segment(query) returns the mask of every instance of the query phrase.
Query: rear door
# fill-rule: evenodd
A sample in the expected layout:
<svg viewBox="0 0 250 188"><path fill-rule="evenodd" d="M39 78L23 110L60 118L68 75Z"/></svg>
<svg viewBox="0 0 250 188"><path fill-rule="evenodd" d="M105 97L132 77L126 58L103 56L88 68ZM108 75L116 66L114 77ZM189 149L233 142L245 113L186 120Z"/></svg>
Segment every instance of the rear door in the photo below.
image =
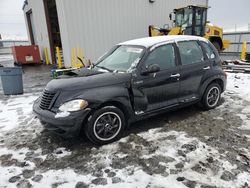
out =
<svg viewBox="0 0 250 188"><path fill-rule="evenodd" d="M147 112L170 106L177 105L178 103L179 81L179 68L176 62L176 55L175 48L173 44L166 44L159 46L151 51L143 62L141 63L140 67L143 71L148 66L152 64L158 64L160 68L160 72L153 73L146 75L142 75L138 74L137 78L133 79L133 89L134 97L135 111L142 111Z"/></svg>
<svg viewBox="0 0 250 188"><path fill-rule="evenodd" d="M211 63L205 57L201 46L199 42L195 40L191 40L193 41L181 41L177 43L177 44L179 51L179 56L181 64L180 71L180 76L181 74L180 81L180 102L189 102L197 100L199 96L199 88L201 84L203 76L208 73L211 72Z"/></svg>

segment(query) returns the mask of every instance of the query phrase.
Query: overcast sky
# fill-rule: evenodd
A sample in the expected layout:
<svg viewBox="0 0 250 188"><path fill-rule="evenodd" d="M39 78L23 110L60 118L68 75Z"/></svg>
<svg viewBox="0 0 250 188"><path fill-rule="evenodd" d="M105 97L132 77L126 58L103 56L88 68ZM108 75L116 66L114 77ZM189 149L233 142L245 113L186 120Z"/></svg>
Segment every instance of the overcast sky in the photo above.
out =
<svg viewBox="0 0 250 188"><path fill-rule="evenodd" d="M0 0L0 32L1 34L6 36L7 35L16 36L22 38L26 36L27 39L27 34L25 26L24 18L22 10L23 0Z"/></svg>
<svg viewBox="0 0 250 188"><path fill-rule="evenodd" d="M230 27L234 27L235 24L240 25L238 26L250 24L250 0L209 0L209 6L211 6L208 12L208 20L209 20L216 25L222 26L226 28ZM24 17L22 10L23 2L25 0L0 0L0 33L5 36L8 35L20 37L20 38L25 37L27 38L27 34L25 26Z"/></svg>
<svg viewBox="0 0 250 188"><path fill-rule="evenodd" d="M216 25L222 26L225 28L232 27L236 24L240 26L250 24L250 0L209 0L209 6L211 7L208 11L208 20L212 23Z"/></svg>

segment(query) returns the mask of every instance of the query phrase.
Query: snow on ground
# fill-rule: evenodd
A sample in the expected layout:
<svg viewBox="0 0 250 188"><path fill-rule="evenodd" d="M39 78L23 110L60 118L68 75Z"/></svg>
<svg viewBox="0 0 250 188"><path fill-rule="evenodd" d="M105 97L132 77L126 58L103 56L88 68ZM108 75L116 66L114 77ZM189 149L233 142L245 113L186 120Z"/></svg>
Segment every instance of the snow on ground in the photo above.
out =
<svg viewBox="0 0 250 188"><path fill-rule="evenodd" d="M250 101L250 74L238 73L227 73L228 75L227 91L230 92L234 92L234 93L239 95L240 96L244 99Z"/></svg>
<svg viewBox="0 0 250 188"><path fill-rule="evenodd" d="M0 105L2 108L0 110L0 126L1 130L0 135L7 131L8 131L15 128L20 125L20 119L28 124L29 124L29 120L30 121L35 117L33 116L32 115L32 106L34 102L34 100L38 98L39 94L31 94L33 95L27 94L25 94L21 96L13 96L6 100L2 100L0 101Z"/></svg>
<svg viewBox="0 0 250 188"><path fill-rule="evenodd" d="M176 181L176 179L185 177L186 185L192 184L192 182L203 185L215 185L221 187L238 187L243 186L246 181L249 185L250 183L249 173L239 173L236 180L229 181L225 181L220 178L222 175L224 170L231 171L237 167L220 159L219 152L196 139L197 138L188 138L186 134L182 132L171 131L166 133L160 131L162 129L153 129L148 132L139 134L138 136L158 146L158 148L153 154L149 154L147 149L142 150L144 154L140 160L147 159L146 166L154 165L149 161L155 158L160 158L154 162L155 168L151 175L146 169L127 164L129 165L124 168L115 170L116 178L112 177L107 173L102 177L106 179L106 187L127 187L131 188L152 186L150 187L187 187L180 181ZM54 184L59 184L59 187L73 187L78 182L83 182L86 184L90 184L91 188L96 186L92 184L96 177L90 173L85 175L76 173L70 168L55 170L49 170L45 172L39 170L35 172L31 171L35 168L35 163L28 163L23 167L18 167L14 166L6 167L0 167L1 184L6 185L9 187L15 187L15 184L10 184L9 181L11 177L20 177L21 173L25 177L29 177L26 171L33 173L33 178L42 174L43 178L40 182L32 181L33 187L48 187ZM112 165L112 158L115 157L119 142L108 146L104 146L98 149L98 154L91 157L97 158L101 164L105 163L106 169L111 171L110 165ZM7 153L11 155L12 160L17 160L21 162L25 161L25 153L29 153L29 150L25 149L15 151L3 149L5 150L0 150L1 153ZM209 169L211 161L208 162L209 157L216 162L216 171L215 175L213 169ZM178 151L183 148L184 143L187 147L182 151L186 154L185 158L178 155ZM104 187L101 185L105 183L104 179L101 178L99 187ZM119 160L125 160L126 156L118 156ZM197 167L197 163L201 163L205 167ZM40 151L33 153L35 154L42 155ZM139 147L141 146L135 143L134 147ZM208 165L208 169L206 173L205 166ZM194 171L194 168L198 168L198 172ZM175 169L177 173L170 172ZM174 138L169 141L168 137ZM115 184L111 182L119 181ZM189 147L194 147L193 149L187 148ZM69 154L67 151L65 156ZM92 165L91 161L89 165Z"/></svg>
<svg viewBox="0 0 250 188"><path fill-rule="evenodd" d="M249 160L239 156L236 150L230 150L226 148L234 148L235 138L249 137L250 121L250 74L235 74L229 73L227 90L223 96L224 101L217 109L206 112L195 110L193 114L181 119L168 121L155 128L159 122L164 122L165 115L148 120L141 124L156 124L147 130L136 131L132 129L129 135L114 143L97 148L82 140L75 139L71 140L65 140L47 132L42 131L42 126L32 113L32 104L40 93L32 93L16 96L4 97L0 102L0 187L83 187L122 187L126 188L162 187L176 188L189 187L204 188L209 186L220 187L250 187L250 177ZM218 122L225 123L227 132L237 135L231 140L226 134L224 139L228 139L229 145L224 147L219 139L223 139L224 132L213 132L213 128L208 130L212 135L200 135L199 128L205 122L207 117L212 116L211 127L216 128ZM246 152L250 152L250 147L246 145L240 140L236 148ZM188 109L175 113L179 116ZM174 124L184 126L184 131L177 126ZM240 126L234 126L235 122L239 122ZM186 131L192 126L191 132ZM242 119L242 124L237 118Z"/></svg>
<svg viewBox="0 0 250 188"><path fill-rule="evenodd" d="M245 100L250 102L250 74L237 73L230 73L232 74L228 74L228 82L227 89L228 93L237 95L244 99ZM243 123L241 127L240 128L244 130L250 130L250 117L249 119L250 111L250 105L245 105L243 104L244 107L242 111L238 114L237 114L243 121ZM240 105L242 105L241 103Z"/></svg>

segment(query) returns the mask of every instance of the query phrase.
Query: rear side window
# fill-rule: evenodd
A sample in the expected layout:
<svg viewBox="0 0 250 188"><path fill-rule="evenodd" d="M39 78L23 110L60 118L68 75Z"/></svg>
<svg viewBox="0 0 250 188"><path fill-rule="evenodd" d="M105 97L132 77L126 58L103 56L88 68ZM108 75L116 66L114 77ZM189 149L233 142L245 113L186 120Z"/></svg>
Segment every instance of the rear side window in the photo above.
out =
<svg viewBox="0 0 250 188"><path fill-rule="evenodd" d="M184 41L182 42L178 42L178 45L181 58L182 65L186 65L190 64L199 63L205 60L204 59L204 58L202 50L200 46L197 42L198 41Z"/></svg>
<svg viewBox="0 0 250 188"><path fill-rule="evenodd" d="M203 45L204 51L208 59L214 59L215 58L215 54L211 47L206 43L202 41L201 42L202 47Z"/></svg>
<svg viewBox="0 0 250 188"><path fill-rule="evenodd" d="M153 64L158 64L161 70L164 70L173 67L175 67L175 56L174 49L173 45L169 44L168 44L166 45L165 45L158 47L151 52L150 53L147 58L145 62L145 66L147 66Z"/></svg>

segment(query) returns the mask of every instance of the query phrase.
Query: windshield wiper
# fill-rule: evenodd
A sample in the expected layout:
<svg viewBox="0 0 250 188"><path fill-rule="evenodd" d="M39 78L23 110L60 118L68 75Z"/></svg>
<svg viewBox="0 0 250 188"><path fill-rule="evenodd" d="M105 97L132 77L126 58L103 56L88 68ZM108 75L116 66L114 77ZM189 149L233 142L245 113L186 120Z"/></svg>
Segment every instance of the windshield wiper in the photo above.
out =
<svg viewBox="0 0 250 188"><path fill-rule="evenodd" d="M96 65L93 67L97 67L108 71L110 72L112 72L114 71L110 69L103 66Z"/></svg>

